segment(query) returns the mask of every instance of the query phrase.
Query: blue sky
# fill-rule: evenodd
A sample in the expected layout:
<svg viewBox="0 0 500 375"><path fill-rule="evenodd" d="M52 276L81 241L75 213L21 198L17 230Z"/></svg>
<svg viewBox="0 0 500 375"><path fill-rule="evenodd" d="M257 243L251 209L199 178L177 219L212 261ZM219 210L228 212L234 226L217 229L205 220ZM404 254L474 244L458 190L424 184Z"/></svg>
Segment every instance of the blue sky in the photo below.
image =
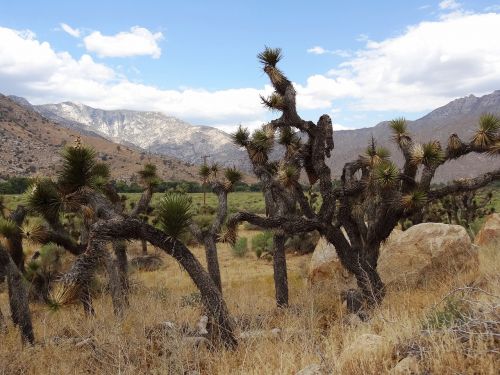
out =
<svg viewBox="0 0 500 375"><path fill-rule="evenodd" d="M39 1L5 2L0 13L0 93L22 95L36 104L69 100L107 109L158 110L196 124L213 125L229 131L240 123L255 127L273 117L260 104L258 95L271 91L255 57L264 45L282 47L285 58L279 66L297 86L299 110L304 117L315 120L323 113L330 113L338 129L371 126L382 120L402 115L414 119L455 98L470 94L481 95L500 88L500 1L440 1L232 1Z"/></svg>

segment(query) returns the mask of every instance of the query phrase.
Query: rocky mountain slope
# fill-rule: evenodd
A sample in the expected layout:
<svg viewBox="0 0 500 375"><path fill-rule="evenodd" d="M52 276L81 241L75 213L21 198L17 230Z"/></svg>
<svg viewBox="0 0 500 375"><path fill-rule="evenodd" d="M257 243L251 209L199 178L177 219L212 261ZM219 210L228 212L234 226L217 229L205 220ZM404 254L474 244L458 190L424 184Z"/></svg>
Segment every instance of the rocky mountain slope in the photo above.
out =
<svg viewBox="0 0 500 375"><path fill-rule="evenodd" d="M182 160L195 164L201 164L203 155L210 155L211 159L225 165L240 164L244 162L245 153L235 147L232 143L228 134L215 128L203 126L194 126L174 117L170 117L158 112L122 110L112 110L108 111L94 108L79 103L65 102L64 103L33 106L34 109L44 116L67 127L96 133L116 142L133 144L151 152L174 156Z"/></svg>
<svg viewBox="0 0 500 375"><path fill-rule="evenodd" d="M464 140L470 140L477 126L479 118L483 113L494 113L500 116L500 89L490 94L480 97L476 97L472 95L455 100L442 107L436 109L425 116L409 123L409 130L417 141L424 142L434 139L440 140L444 146L450 134L456 133ZM376 139L379 145L386 147L390 150L394 160L401 164L403 159L399 151L391 140L391 133L388 121L380 123L374 127L353 130L339 131L334 133L335 149L329 163L335 177L341 177L343 165L364 152L372 136ZM443 182L458 178L464 178L476 176L489 170L500 167L500 160L483 155L469 155L463 158L447 163L437 170L435 182Z"/></svg>
<svg viewBox="0 0 500 375"><path fill-rule="evenodd" d="M54 166L60 165L60 153L64 145L74 142L80 134L83 143L94 147L98 152L98 158L111 164L112 178L126 180L133 180L136 172L141 169L144 164L149 161L157 165L160 174L164 179L175 180L197 181L197 167L185 162L163 155L149 155L139 148L114 143L92 132L83 135L78 131L64 127L44 117L37 112L30 109L31 105L27 102L22 102L20 97L14 101L0 94L0 178L5 178L11 176L50 176L56 173Z"/></svg>
<svg viewBox="0 0 500 375"><path fill-rule="evenodd" d="M84 132L89 135L100 135L116 142L138 146L149 151L175 157L190 163L200 164L204 155L210 155L212 160L225 165L235 165L247 171L250 165L246 153L233 145L228 134L214 128L203 126L194 126L178 119L156 112L147 112L124 110L107 111L93 108L85 105L68 102L33 106L23 98L11 97L26 108L31 108L48 118L68 128ZM445 142L451 133L457 133L462 139L469 139L477 125L477 121L482 113L490 112L500 114L500 89L491 94L480 97L471 96L457 99L417 120L410 122L409 128L417 141L424 142L435 139ZM391 133L387 121L373 127L335 132L335 149L329 162L335 178L339 178L344 164L362 154L373 135L379 145L388 147L397 163L402 163L400 152L391 141ZM464 177L471 177L484 172L500 161L480 155L470 155L457 161L453 161L438 169L435 181L441 182Z"/></svg>

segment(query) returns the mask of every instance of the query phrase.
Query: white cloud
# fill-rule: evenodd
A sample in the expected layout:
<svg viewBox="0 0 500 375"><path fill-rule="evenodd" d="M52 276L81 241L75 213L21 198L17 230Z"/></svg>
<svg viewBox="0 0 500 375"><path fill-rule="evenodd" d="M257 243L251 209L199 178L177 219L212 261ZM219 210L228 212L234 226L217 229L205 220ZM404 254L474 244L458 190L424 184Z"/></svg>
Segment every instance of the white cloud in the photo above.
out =
<svg viewBox="0 0 500 375"><path fill-rule="evenodd" d="M349 57L351 54L347 51L339 49L333 50L329 50L324 48L320 46L314 46L314 47L307 49L307 53L315 54L318 55L329 54L333 55L337 55L341 57Z"/></svg>
<svg viewBox="0 0 500 375"><path fill-rule="evenodd" d="M456 9L461 8L461 4L459 3L455 0L444 0L439 3L439 8L445 10L452 10Z"/></svg>
<svg viewBox="0 0 500 375"><path fill-rule="evenodd" d="M368 41L364 49L357 51L355 57L341 64L326 75L314 75L308 78L305 85L297 85L298 103L306 109L330 108L335 99L351 97L352 108L375 111L393 110L414 112L428 110L447 103L454 98L470 94L484 94L500 88L500 44L496 38L500 33L500 14L490 13L488 14L466 14L431 22L424 22L410 27L400 36L376 42Z"/></svg>
<svg viewBox="0 0 500 375"><path fill-rule="evenodd" d="M79 38L81 34L80 30L78 29L73 28L67 24L65 23L60 23L60 27L63 28L61 29L70 35L76 38Z"/></svg>
<svg viewBox="0 0 500 375"><path fill-rule="evenodd" d="M0 85L2 92L24 96L36 104L69 100L104 109L117 109L121 108L159 111L197 123L206 124L249 122L266 117L267 112L260 103L259 94L270 94L270 86L260 90L252 88L240 88L214 91L192 88L187 88L180 90L165 90L155 87L129 81L126 77L104 64L95 62L90 55L84 54L80 59L76 59L66 52L56 52L49 43L36 40L34 33L27 31L18 31L0 27Z"/></svg>
<svg viewBox="0 0 500 375"><path fill-rule="evenodd" d="M138 26L134 26L127 32L121 32L112 36L103 35L100 31L95 31L84 38L84 44L87 51L96 53L100 57L124 57L148 55L158 59L161 55L161 48L157 43L163 39L163 35L161 32L153 33L147 29Z"/></svg>

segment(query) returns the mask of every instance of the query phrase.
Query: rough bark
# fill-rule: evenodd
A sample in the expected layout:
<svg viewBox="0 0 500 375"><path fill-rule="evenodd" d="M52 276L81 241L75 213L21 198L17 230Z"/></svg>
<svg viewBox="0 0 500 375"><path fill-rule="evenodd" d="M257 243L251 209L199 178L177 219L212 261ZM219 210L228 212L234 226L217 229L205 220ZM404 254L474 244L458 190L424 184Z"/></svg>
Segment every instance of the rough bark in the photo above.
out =
<svg viewBox="0 0 500 375"><path fill-rule="evenodd" d="M288 286L287 271L285 251L285 236L282 234L275 234L273 237L274 244L273 265L274 274L275 292L277 306L281 308L288 307Z"/></svg>
<svg viewBox="0 0 500 375"><path fill-rule="evenodd" d="M9 251L11 257L15 264L23 274L25 270L25 258L23 250L22 237L22 232L20 228L22 225L27 214L27 211L24 206L20 205L11 213L9 217L18 227L17 231L11 236L7 240L7 247Z"/></svg>
<svg viewBox="0 0 500 375"><path fill-rule="evenodd" d="M18 326L21 334L21 338L23 345L27 343L34 344L34 336L30 310L29 311L28 293L23 281L22 276L18 268L6 250L0 245L0 267L7 276L8 290L9 300L12 320L14 325Z"/></svg>

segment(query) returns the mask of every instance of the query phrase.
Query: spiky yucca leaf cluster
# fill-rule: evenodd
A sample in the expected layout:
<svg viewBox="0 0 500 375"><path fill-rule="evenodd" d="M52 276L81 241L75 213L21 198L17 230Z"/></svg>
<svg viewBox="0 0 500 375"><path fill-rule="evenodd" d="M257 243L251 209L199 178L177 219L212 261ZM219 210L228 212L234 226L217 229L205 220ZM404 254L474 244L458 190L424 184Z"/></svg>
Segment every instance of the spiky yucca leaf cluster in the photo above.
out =
<svg viewBox="0 0 500 375"><path fill-rule="evenodd" d="M59 176L58 183L65 193L70 193L75 191L84 186L95 188L103 185L109 177L109 168L103 167L102 163L97 163L95 150L91 147L87 147L81 144L74 146L67 147L62 151L63 162L63 166Z"/></svg>
<svg viewBox="0 0 500 375"><path fill-rule="evenodd" d="M250 134L249 130L247 128L243 128L240 124L238 130L234 133L231 134L231 137L234 143L239 146L244 147L247 145L249 140Z"/></svg>
<svg viewBox="0 0 500 375"><path fill-rule="evenodd" d="M156 165L150 163L146 163L143 168L138 173L142 183L147 186L150 187L156 186L159 182L159 178L157 173L157 169Z"/></svg>
<svg viewBox="0 0 500 375"><path fill-rule="evenodd" d="M13 221L9 219L5 218L0 218L0 235L8 239L15 235L19 232L19 228L17 224Z"/></svg>
<svg viewBox="0 0 500 375"><path fill-rule="evenodd" d="M386 161L379 164L374 168L373 173L374 179L378 186L385 188L389 188L394 186L398 182L399 178L399 170L395 164L389 161Z"/></svg>
<svg viewBox="0 0 500 375"><path fill-rule="evenodd" d="M242 178L242 174L239 170L234 167L231 168L227 168L224 172L224 176L226 181L225 186L226 190L229 190L233 188L236 183L240 182Z"/></svg>
<svg viewBox="0 0 500 375"><path fill-rule="evenodd" d="M440 143L437 141L432 141L422 145L418 144L413 145L411 152L411 162L415 165L424 165L428 167L431 167L439 164L443 161L445 156L442 150Z"/></svg>
<svg viewBox="0 0 500 375"><path fill-rule="evenodd" d="M406 119L401 117L390 121L390 127L393 133L393 138L400 146L405 147L409 144L410 140L410 138L409 134L407 130L407 123Z"/></svg>
<svg viewBox="0 0 500 375"><path fill-rule="evenodd" d="M264 51L260 52L257 56L258 60L264 65L273 66L271 67L276 67L277 64L282 58L283 57L281 48L272 48L265 46Z"/></svg>
<svg viewBox="0 0 500 375"><path fill-rule="evenodd" d="M376 148L374 144L366 148L366 152L362 159L364 163L372 167L379 165L380 163L388 161L390 157L390 152L386 148L382 147L377 147Z"/></svg>
<svg viewBox="0 0 500 375"><path fill-rule="evenodd" d="M288 188L292 187L297 183L300 176L300 172L299 171L295 166L291 165L280 164L279 168L278 169L278 178L282 185Z"/></svg>
<svg viewBox="0 0 500 375"><path fill-rule="evenodd" d="M199 175L203 180L205 182L207 181L211 174L211 170L209 166L205 164L203 165L201 165L198 172Z"/></svg>
<svg viewBox="0 0 500 375"><path fill-rule="evenodd" d="M167 192L160 200L158 205L157 212L158 212L157 216L160 227L166 234L174 238L179 238L187 229L193 214L191 209L192 207L192 200L187 194L175 192Z"/></svg>
<svg viewBox="0 0 500 375"><path fill-rule="evenodd" d="M401 206L406 210L411 210L424 207L427 202L427 195L423 192L418 190L414 190L416 191L413 191L408 194L403 195L400 202Z"/></svg>
<svg viewBox="0 0 500 375"><path fill-rule="evenodd" d="M33 182L28 188L25 193L25 198L26 203L29 208L45 218L50 222L58 219L59 215L62 210L63 203L61 199L61 196L56 184L51 179L40 179Z"/></svg>
<svg viewBox="0 0 500 375"><path fill-rule="evenodd" d="M272 110L275 110L282 111L286 109L286 105L283 96L277 93L273 93L270 97L266 98L262 96L260 96L263 105Z"/></svg>
<svg viewBox="0 0 500 375"><path fill-rule="evenodd" d="M473 145L481 149L485 149L494 144L499 140L500 136L500 119L494 115L490 113L481 116L479 122L479 128L472 140Z"/></svg>
<svg viewBox="0 0 500 375"><path fill-rule="evenodd" d="M48 233L48 229L40 220L36 220L30 217L30 220L26 221L21 228L22 230L23 237L32 243L35 244L45 243L47 239Z"/></svg>
<svg viewBox="0 0 500 375"><path fill-rule="evenodd" d="M248 144L248 148L252 161L258 164L266 162L268 157L269 152L271 151L274 145L274 131L270 126L265 126L261 128L263 129L258 129L253 132L251 139Z"/></svg>

